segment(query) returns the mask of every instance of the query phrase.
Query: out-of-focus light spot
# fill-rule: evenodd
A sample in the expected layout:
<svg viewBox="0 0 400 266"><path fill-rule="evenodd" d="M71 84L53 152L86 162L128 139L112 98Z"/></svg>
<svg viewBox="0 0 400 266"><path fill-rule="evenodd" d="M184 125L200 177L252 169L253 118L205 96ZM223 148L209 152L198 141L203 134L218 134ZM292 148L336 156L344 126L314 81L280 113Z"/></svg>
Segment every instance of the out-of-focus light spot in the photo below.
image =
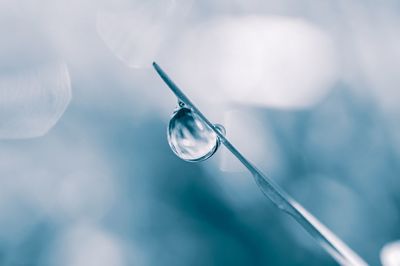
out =
<svg viewBox="0 0 400 266"><path fill-rule="evenodd" d="M400 264L400 241L396 241L387 244L383 247L380 253L380 257L382 265L385 266L399 266Z"/></svg>
<svg viewBox="0 0 400 266"><path fill-rule="evenodd" d="M156 0L148 1L136 1L130 2L128 8L123 8L123 4L119 6L119 10L108 10L100 11L97 16L97 30L100 36L113 53L121 60L131 67L135 68L150 67L152 62L157 58L160 50L165 40L172 30L177 18L181 16L182 12L186 11L192 1L180 1L168 0L164 1Z"/></svg>
<svg viewBox="0 0 400 266"><path fill-rule="evenodd" d="M6 76L0 77L0 139L7 139L30 138L42 136L50 130L58 121L66 109L71 99L71 89L69 73L65 64L58 64L36 69L27 73L21 73L17 75Z"/></svg>
<svg viewBox="0 0 400 266"><path fill-rule="evenodd" d="M56 192L54 196L56 203L55 208L53 211L57 216L66 217L78 217L93 218L95 219L101 217L108 211L113 202L115 195L115 186L110 177L99 172L91 168L90 171L77 173L66 176L60 180L54 188Z"/></svg>
<svg viewBox="0 0 400 266"><path fill-rule="evenodd" d="M223 124L226 130L226 136L237 149L259 169L275 178L280 178L275 173L279 172L283 167L283 159L281 151L276 142L275 138L265 122L263 114L255 110L250 110L246 108L237 107L224 112ZM222 145L216 155L219 160L213 160L222 173L218 170L219 176L215 179L220 183L221 191L229 202L239 208L247 208L250 206L256 206L261 202L265 201L265 199L251 176L246 169L234 155Z"/></svg>
<svg viewBox="0 0 400 266"><path fill-rule="evenodd" d="M353 90L359 91L360 95L372 95L374 101L378 103L381 109L389 113L398 113L399 109L400 91L398 87L400 80L398 73L400 65L400 37L398 33L400 26L400 22L397 9L393 7L390 1L385 1L382 5L378 5L373 7L367 7L361 3L352 3L348 5L342 5L349 9L345 12L348 28L342 32L346 35L340 37L347 41L343 42L342 54L346 58L343 71L344 79L353 85Z"/></svg>
<svg viewBox="0 0 400 266"><path fill-rule="evenodd" d="M115 204L116 198L119 194L119 180L110 168L109 161L105 158L105 154L95 145L86 139L84 135L69 132L61 136L56 134L48 136L45 141L33 146L11 144L2 146L0 153L0 210L4 215L4 219L0 219L0 235L4 242L11 241L18 238L13 234L14 229L23 232L20 228L29 227L29 223L35 220L35 216L39 218L44 215L50 220L57 221L83 219L92 221L96 221L107 215ZM77 128L83 128L82 124L77 123ZM55 156L54 150L57 150L57 156Z"/></svg>
<svg viewBox="0 0 400 266"><path fill-rule="evenodd" d="M82 223L72 227L63 233L56 243L51 257L49 265L72 266L121 266L126 265L126 254L124 254L124 245L119 239L105 231L95 225Z"/></svg>
<svg viewBox="0 0 400 266"><path fill-rule="evenodd" d="M243 109L233 109L225 113L224 124L227 132L227 136L232 143L239 149L242 154L256 165L261 170L270 172L279 167L281 160L281 156L279 148L276 143L276 141L262 119L262 115L257 115L257 111L247 111ZM226 149L222 149L221 170L226 171L245 171L244 166Z"/></svg>
<svg viewBox="0 0 400 266"><path fill-rule="evenodd" d="M192 29L185 35L177 49L177 56L174 64L179 78L192 95L212 100L221 101L227 100L243 103L284 108L293 108L306 107L314 103L324 96L331 87L337 76L334 48L329 36L321 29L305 20L280 17L249 16L240 18L223 18L200 25L197 29Z"/></svg>

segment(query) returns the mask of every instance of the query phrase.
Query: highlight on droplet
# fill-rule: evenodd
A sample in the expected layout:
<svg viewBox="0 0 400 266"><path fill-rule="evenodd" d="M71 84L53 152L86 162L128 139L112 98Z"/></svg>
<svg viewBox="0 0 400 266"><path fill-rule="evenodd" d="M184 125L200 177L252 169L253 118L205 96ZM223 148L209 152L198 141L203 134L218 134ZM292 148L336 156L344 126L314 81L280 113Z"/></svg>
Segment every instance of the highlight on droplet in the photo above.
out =
<svg viewBox="0 0 400 266"><path fill-rule="evenodd" d="M71 85L70 78L67 66L63 63L57 63L29 70L29 71L0 76L0 139L17 139L32 138L42 136L48 132L57 122L63 114L67 107L71 99Z"/></svg>

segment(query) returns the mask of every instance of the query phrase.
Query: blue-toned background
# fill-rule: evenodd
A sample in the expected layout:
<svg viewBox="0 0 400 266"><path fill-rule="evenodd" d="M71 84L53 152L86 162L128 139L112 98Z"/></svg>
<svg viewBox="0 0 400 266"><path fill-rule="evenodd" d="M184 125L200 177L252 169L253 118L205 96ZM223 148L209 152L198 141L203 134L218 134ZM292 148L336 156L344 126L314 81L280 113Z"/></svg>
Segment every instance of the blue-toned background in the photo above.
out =
<svg viewBox="0 0 400 266"><path fill-rule="evenodd" d="M63 265L68 266L183 265L337 265L291 218L279 210L260 192L250 176L223 148L208 161L195 164L182 161L174 155L167 144L166 128L177 101L149 65L155 59L212 120L225 125L228 138L265 172L372 265L400 265L400 246L394 244L383 253L383 247L400 239L400 89L400 4L396 1L232 1L136 0L102 1L0 0L0 265Z"/></svg>

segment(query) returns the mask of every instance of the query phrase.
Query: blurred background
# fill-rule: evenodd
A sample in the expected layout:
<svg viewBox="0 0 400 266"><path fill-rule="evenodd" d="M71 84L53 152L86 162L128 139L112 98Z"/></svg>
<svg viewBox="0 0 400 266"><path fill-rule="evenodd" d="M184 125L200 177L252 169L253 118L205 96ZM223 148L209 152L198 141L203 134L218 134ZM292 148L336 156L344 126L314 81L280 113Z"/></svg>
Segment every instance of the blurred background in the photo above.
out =
<svg viewBox="0 0 400 266"><path fill-rule="evenodd" d="M223 147L210 160L200 163L188 163L177 158L168 147L166 128L177 101L150 67L155 59L212 120L225 126L228 138L260 168L372 265L400 265L400 106L400 3L396 1L280 1L258 0L239 1L151 0L86 0L0 0L0 265L124 266L131 265L337 265L291 218L278 210L260 192L249 175Z"/></svg>

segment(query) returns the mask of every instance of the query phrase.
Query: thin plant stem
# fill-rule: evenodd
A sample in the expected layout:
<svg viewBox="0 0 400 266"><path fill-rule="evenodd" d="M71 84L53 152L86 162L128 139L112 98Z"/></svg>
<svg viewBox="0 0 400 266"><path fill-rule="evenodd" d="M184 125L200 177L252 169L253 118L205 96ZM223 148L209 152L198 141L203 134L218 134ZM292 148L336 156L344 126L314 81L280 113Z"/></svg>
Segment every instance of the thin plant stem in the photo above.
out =
<svg viewBox="0 0 400 266"><path fill-rule="evenodd" d="M292 217L319 243L321 247L329 253L339 264L349 266L361 266L368 265L363 259L350 248L338 237L333 233L322 223L312 215L300 204L294 200L288 195L271 179L264 174L237 150L237 149L215 125L209 121L206 117L191 101L168 76L160 67L157 63L153 62L153 66L162 79L168 86L178 99L178 101L183 103L200 117L217 135L222 143L248 170L253 176L255 181L264 195L270 199L277 207Z"/></svg>

